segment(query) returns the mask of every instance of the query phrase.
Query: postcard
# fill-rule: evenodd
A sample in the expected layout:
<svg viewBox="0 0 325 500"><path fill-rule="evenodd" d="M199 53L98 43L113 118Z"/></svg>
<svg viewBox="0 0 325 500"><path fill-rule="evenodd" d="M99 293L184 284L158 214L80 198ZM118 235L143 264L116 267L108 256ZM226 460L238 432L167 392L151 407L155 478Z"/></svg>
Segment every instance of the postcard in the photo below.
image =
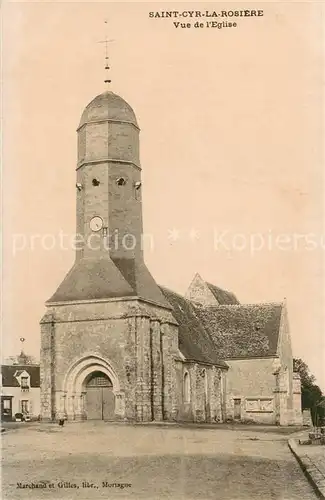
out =
<svg viewBox="0 0 325 500"><path fill-rule="evenodd" d="M119 499L310 500L324 494L325 395L324 358L324 39L321 4L316 2L8 2L2 6L2 68L3 294L1 379L2 495L3 499Z"/></svg>

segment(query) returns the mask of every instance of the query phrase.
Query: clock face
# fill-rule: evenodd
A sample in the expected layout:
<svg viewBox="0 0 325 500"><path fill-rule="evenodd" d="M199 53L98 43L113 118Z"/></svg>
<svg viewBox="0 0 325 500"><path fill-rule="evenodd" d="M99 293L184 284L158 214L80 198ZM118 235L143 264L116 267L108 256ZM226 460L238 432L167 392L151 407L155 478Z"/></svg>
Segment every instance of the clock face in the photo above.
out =
<svg viewBox="0 0 325 500"><path fill-rule="evenodd" d="M98 216L94 216L90 221L90 229L95 232L101 230L103 226L103 220Z"/></svg>

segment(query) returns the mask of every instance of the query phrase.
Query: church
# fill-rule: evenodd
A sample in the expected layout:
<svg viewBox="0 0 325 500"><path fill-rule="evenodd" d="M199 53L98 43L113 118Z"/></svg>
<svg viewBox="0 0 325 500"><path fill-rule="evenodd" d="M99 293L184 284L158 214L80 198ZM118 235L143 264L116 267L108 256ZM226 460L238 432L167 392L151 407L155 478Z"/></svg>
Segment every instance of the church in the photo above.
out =
<svg viewBox="0 0 325 500"><path fill-rule="evenodd" d="M298 425L302 423L300 378L294 373L286 303L240 304L235 295L207 282L197 273L184 297L157 284L145 265L142 246L142 189L139 150L139 127L134 111L124 99L108 90L93 99L84 109L78 128L78 152L76 174L76 252L74 264L56 291L46 303L46 312L41 321L41 355L40 359L41 417L42 421L53 421L63 414L70 421L93 419L130 422L171 421L215 423L229 421L253 422L282 425Z"/></svg>

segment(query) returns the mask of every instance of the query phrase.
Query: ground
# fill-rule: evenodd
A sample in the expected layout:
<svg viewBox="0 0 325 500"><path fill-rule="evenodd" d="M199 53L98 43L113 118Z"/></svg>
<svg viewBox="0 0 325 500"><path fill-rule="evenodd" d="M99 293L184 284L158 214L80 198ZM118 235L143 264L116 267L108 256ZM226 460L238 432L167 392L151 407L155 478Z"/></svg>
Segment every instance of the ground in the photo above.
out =
<svg viewBox="0 0 325 500"><path fill-rule="evenodd" d="M195 425L189 427L179 426L128 425L99 422L67 423L62 429L56 424L30 423L15 425L2 434L3 453L2 476L3 499L59 500L64 499L141 499L156 500L165 498L179 500L183 499L246 500L315 500L316 496L287 445L287 438L295 430L270 427L220 425L214 427ZM47 488L19 488L16 483L38 485L43 481ZM120 483L132 485L121 488Z"/></svg>

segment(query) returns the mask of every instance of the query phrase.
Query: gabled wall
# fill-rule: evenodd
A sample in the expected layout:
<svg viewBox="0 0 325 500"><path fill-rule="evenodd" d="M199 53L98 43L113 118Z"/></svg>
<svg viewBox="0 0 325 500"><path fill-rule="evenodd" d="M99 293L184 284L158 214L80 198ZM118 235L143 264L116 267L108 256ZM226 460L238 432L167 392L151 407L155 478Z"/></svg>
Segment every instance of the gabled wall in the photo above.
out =
<svg viewBox="0 0 325 500"><path fill-rule="evenodd" d="M251 421L269 424L275 424L277 421L277 413L275 392L275 381L274 370L276 359L269 356L269 358L243 359L227 359L226 361L229 367L227 374L226 417L232 421L235 417L235 399L240 400L240 412L242 421Z"/></svg>
<svg viewBox="0 0 325 500"><path fill-rule="evenodd" d="M196 274L187 291L185 297L188 299L203 305L218 305L218 302L214 295L209 288L206 283L199 274Z"/></svg>
<svg viewBox="0 0 325 500"><path fill-rule="evenodd" d="M226 359L229 369L227 376L227 417L232 420L240 410L241 420L249 420L262 423L285 425L301 425L302 421L301 404L301 391L299 375L293 373L293 362L290 335L286 305L283 304L280 321L277 352L275 356L266 358Z"/></svg>

